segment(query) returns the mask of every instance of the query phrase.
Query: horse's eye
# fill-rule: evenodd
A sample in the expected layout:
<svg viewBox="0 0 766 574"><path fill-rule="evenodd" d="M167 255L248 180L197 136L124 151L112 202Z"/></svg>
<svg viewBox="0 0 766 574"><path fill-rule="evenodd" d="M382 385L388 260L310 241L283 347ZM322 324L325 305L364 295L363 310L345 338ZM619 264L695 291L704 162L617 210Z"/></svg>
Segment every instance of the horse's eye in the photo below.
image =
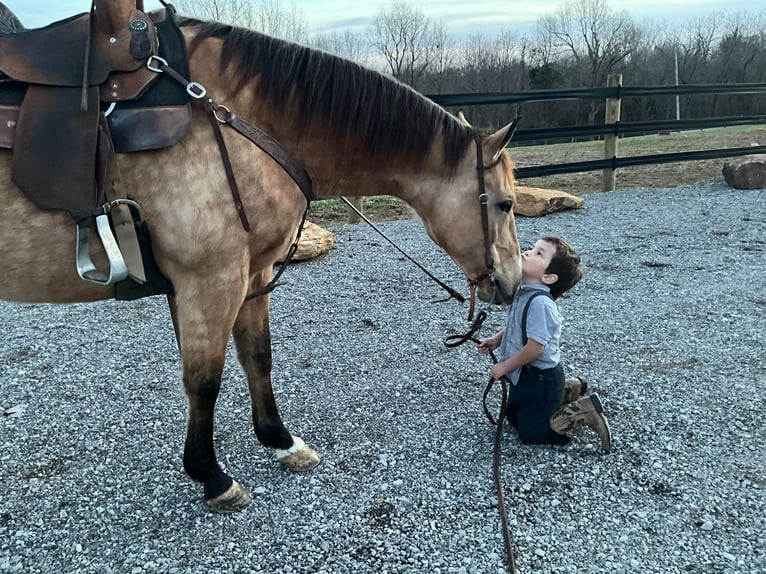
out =
<svg viewBox="0 0 766 574"><path fill-rule="evenodd" d="M507 200L500 201L497 205L500 210L506 213L510 213L513 207L513 203L511 199L505 199Z"/></svg>

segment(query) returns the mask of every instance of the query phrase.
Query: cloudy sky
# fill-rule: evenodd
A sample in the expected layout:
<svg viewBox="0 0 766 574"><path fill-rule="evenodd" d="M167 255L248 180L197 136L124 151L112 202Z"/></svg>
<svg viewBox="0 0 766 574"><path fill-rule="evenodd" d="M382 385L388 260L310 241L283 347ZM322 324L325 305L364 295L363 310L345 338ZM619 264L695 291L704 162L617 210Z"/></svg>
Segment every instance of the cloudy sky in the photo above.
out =
<svg viewBox="0 0 766 574"><path fill-rule="evenodd" d="M467 34L473 32L482 32L492 36L502 30L531 29L538 17L551 12L560 4L559 0L409 0L408 4L419 9L431 19L443 21L451 34ZM755 12L764 10L764 0L610 0L609 4L616 10L626 9L639 23L646 19L682 21L725 9L732 12ZM310 29L328 31L350 29L357 32L363 31L370 19L382 8L390 5L392 1L344 0L295 0L295 4L306 17ZM90 0L2 0L19 18L26 27L37 27L88 10L90 6ZM158 0L144 0L147 10L160 7Z"/></svg>

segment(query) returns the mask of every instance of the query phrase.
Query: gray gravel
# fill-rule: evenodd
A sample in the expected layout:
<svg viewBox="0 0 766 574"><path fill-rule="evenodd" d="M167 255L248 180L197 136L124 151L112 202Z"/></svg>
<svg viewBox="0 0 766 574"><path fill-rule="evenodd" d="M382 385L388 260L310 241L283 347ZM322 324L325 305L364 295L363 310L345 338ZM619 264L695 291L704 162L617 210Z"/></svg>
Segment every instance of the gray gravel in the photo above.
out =
<svg viewBox="0 0 766 574"><path fill-rule="evenodd" d="M185 415L179 362L164 299L65 306L0 304L0 481L0 572L51 573L283 573L494 573L503 572L503 546L491 470L493 431L480 409L489 363L468 346L447 351L443 337L466 330L465 307L451 303L430 304L442 293L365 225L337 227L335 250L320 259L292 266L272 300L275 389L285 422L319 452L324 462L309 475L290 475L256 441L250 428L246 383L231 353L217 412L216 440L222 465L255 494L252 506L233 517L210 514L201 503L201 489L183 474L181 460ZM563 349L568 373L585 375L603 398L614 430L614 454L600 455L595 434L580 429L569 447L524 447L509 430L504 437L502 472L521 573L766 573L765 326L766 191L735 191L718 181L664 190L632 190L585 196L586 209L517 222L525 245L547 232L563 235L579 248L589 269L584 281L560 303L565 320ZM403 247L456 287L463 285L460 272L427 239L418 222L406 221L380 225ZM484 335L502 326L504 310L491 307Z"/></svg>

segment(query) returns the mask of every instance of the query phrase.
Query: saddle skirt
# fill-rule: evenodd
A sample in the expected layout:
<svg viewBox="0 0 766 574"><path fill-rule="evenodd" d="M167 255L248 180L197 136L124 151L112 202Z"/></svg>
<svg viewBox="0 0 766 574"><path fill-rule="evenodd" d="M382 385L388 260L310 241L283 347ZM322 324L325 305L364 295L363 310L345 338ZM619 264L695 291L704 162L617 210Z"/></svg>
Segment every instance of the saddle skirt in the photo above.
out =
<svg viewBox="0 0 766 574"><path fill-rule="evenodd" d="M92 225L92 212L104 203L104 172L107 154L170 146L180 140L188 132L191 114L188 95L176 82L163 82L160 90L154 91L160 75L145 66L151 57L159 55L188 73L185 45L171 7L147 14L138 9L143 4L134 0L98 0L96 10L60 21L40 29L9 31L0 35L0 146L14 149L12 180L39 208L64 210L77 222ZM103 110L113 103L114 111L105 122ZM103 26L112 31L104 34Z"/></svg>

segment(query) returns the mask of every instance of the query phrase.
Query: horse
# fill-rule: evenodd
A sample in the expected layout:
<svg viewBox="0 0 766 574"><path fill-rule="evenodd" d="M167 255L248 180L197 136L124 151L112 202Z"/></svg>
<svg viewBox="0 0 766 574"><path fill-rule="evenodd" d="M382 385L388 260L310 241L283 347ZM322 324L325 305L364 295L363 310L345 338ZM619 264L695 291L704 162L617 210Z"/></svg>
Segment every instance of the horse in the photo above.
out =
<svg viewBox="0 0 766 574"><path fill-rule="evenodd" d="M190 80L205 88L208 98L274 137L306 169L316 197L392 195L413 207L430 238L455 261L484 302L509 305L521 280L520 255L512 209L514 198L513 165L505 149L514 132L515 122L484 135L397 80L334 55L230 25L179 17L178 21L187 48ZM272 355L269 325L269 292L247 297L271 284L274 266L292 245L306 208L306 198L297 184L271 156L232 129L220 128L250 228L247 232L231 195L229 179L208 117L195 106L189 132L178 144L162 149L117 154L116 159L127 196L139 205L149 230L156 264L174 288L168 303L182 362L182 378L188 409L183 465L187 474L202 485L204 500L213 512L239 512L251 502L250 492L219 467L213 442L214 408L220 388L227 341L233 336L238 360L248 380L254 431L261 445L275 450L276 457L289 471L308 472L320 462L317 453L284 425L275 402L271 379ZM0 149L0 298L8 301L61 303L90 302L114 298L114 286L82 281L72 264L76 230L69 215L58 210L40 209L11 180L13 151ZM108 261L102 246L97 241L90 246L96 263Z"/></svg>

